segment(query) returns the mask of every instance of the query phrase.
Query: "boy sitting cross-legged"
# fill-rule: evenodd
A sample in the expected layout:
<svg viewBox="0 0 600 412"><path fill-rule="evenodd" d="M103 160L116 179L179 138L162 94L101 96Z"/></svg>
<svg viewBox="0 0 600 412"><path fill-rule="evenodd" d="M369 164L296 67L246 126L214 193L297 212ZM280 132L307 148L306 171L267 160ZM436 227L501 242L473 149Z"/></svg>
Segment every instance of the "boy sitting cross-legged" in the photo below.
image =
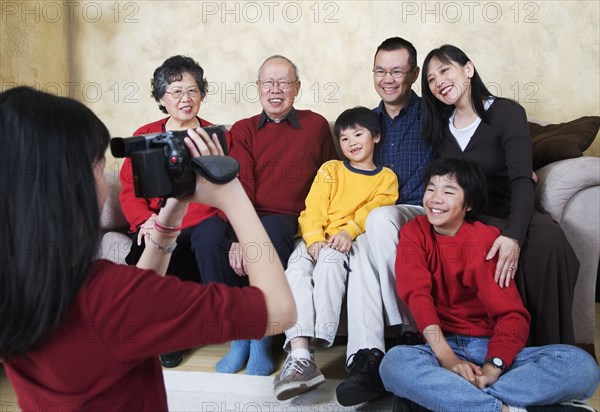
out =
<svg viewBox="0 0 600 412"><path fill-rule="evenodd" d="M568 345L550 345L539 347L525 347L529 331L530 316L524 307L514 281L504 288L494 281L496 260L486 260L487 252L499 233L497 228L467 219L485 205L485 175L473 164L455 159L441 159L432 163L425 173L426 191L422 200L427 216L418 216L402 227L396 262L396 278L398 294L408 306L427 343L414 346L397 346L388 351L379 368L385 388L395 394L394 411L547 411L594 410L588 406L577 401L591 397L600 381L600 370L592 357L581 349Z"/></svg>
<svg viewBox="0 0 600 412"><path fill-rule="evenodd" d="M278 400L285 400L312 389L324 382L324 377L312 359L311 348L317 345L328 347L332 345L338 328L340 312L348 269L348 253L355 238L365 230L365 224L368 213L376 207L394 204L398 197L398 184L396 175L391 170L374 164L373 155L375 144L380 140L380 128L377 114L363 106L345 110L338 118L334 126L334 133L347 160L326 162L319 169L306 200L306 208L299 217L299 231L302 237L288 262L286 273L297 307L297 323L285 331L287 337L283 347L289 354L281 371L274 379L274 392Z"/></svg>

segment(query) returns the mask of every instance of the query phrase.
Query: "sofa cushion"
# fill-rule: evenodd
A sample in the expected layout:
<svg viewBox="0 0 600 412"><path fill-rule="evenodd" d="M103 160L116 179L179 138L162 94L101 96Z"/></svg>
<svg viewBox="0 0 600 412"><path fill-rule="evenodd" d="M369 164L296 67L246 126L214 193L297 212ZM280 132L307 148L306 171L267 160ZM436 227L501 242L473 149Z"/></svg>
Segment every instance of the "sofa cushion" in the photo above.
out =
<svg viewBox="0 0 600 412"><path fill-rule="evenodd" d="M533 161L533 168L536 170L550 163L565 159L580 157L595 139L600 127L600 117L596 116L586 116L565 123L542 125L530 122L529 125L532 141Z"/></svg>
<svg viewBox="0 0 600 412"><path fill-rule="evenodd" d="M539 205L552 215L553 219L561 224L568 205L578 193L592 187L598 187L600 184L600 158L591 156L585 156L575 159L568 159L550 164L535 171L540 179L536 189L536 199ZM584 218L579 217L582 221L589 222L593 226L594 218L598 219L598 213L595 214L591 211L597 209L597 205L590 205L590 213Z"/></svg>

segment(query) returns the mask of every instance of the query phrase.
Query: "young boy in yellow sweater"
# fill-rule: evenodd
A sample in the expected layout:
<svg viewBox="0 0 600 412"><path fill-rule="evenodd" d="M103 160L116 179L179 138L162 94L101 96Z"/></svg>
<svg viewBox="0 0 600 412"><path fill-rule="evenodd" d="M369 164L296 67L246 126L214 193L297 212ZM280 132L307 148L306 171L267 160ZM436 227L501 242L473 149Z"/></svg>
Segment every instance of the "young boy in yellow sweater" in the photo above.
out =
<svg viewBox="0 0 600 412"><path fill-rule="evenodd" d="M348 270L348 253L355 238L365 231L366 218L370 211L380 206L393 205L398 197L398 184L396 175L392 170L374 164L373 157L375 145L380 139L379 119L373 111L363 107L356 107L343 112L335 122L334 131L346 160L334 160L324 163L318 171L306 200L306 208L299 217L299 231L302 238L289 259L286 275L292 290L297 307L297 323L287 330L284 348L289 353L281 372L274 378L274 392L278 400L285 400L310 390L325 382L325 378L311 357L311 348L315 346L331 347L336 334Z"/></svg>

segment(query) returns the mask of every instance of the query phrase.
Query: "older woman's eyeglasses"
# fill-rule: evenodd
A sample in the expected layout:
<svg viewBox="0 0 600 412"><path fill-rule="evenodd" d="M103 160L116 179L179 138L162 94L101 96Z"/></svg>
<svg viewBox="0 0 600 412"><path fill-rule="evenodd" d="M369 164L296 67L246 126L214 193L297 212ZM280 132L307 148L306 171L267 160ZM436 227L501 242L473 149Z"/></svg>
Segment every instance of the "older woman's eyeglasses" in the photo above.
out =
<svg viewBox="0 0 600 412"><path fill-rule="evenodd" d="M194 98L198 96L200 93L199 89L195 88L185 90L181 89L177 89L164 92L170 94L173 98L178 100L182 99L185 94L187 94L190 98Z"/></svg>
<svg viewBox="0 0 600 412"><path fill-rule="evenodd" d="M294 84L298 82L297 80L289 82L285 81L276 81L278 82L267 80L269 81L258 81L258 82L260 86L263 90L270 90L274 88L276 84L280 90L286 90L288 89Z"/></svg>
<svg viewBox="0 0 600 412"><path fill-rule="evenodd" d="M384 77L389 73L392 77L397 79L401 78L409 72L407 71L403 71L399 69L394 69L391 71L387 71L381 68L377 68L372 70L376 77Z"/></svg>

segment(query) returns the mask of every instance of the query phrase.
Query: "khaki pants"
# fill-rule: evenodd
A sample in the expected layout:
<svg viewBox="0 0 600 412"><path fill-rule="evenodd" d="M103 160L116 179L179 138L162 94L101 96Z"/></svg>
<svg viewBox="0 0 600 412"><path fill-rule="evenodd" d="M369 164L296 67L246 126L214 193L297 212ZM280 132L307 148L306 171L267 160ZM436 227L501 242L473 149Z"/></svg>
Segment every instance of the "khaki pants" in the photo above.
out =
<svg viewBox="0 0 600 412"><path fill-rule="evenodd" d="M395 262L400 228L414 217L425 213L423 207L410 205L396 205L377 208L370 213L366 222L366 232L355 239L350 252L350 271L348 279L348 335L347 358L361 349L377 348L385 353L384 328L386 323L390 325L403 324L414 324L411 314L403 303L397 298L395 276Z"/></svg>
<svg viewBox="0 0 600 412"><path fill-rule="evenodd" d="M297 323L286 330L286 339L283 350L290 351L290 340L297 337L304 337L311 338L313 345L328 347L332 345L338 328L342 301L345 291L348 267L348 255L327 247L321 250L316 265L308 253L305 241L300 240L288 261L286 275L297 306Z"/></svg>

